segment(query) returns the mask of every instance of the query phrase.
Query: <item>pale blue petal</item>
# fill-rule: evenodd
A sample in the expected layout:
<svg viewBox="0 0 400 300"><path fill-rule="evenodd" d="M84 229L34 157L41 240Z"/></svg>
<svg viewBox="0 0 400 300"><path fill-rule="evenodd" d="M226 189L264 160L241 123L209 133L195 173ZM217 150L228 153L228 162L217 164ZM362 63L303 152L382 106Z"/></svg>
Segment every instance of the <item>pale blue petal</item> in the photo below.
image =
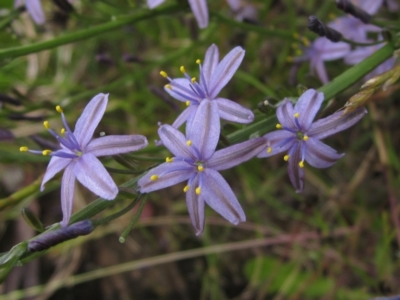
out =
<svg viewBox="0 0 400 300"><path fill-rule="evenodd" d="M147 0L147 4L150 9L152 9L158 6L164 2L166 0Z"/></svg>
<svg viewBox="0 0 400 300"><path fill-rule="evenodd" d="M204 62L202 66L202 70L206 84L209 88L211 78L219 62L219 52L218 47L214 44L212 44L207 50L205 55Z"/></svg>
<svg viewBox="0 0 400 300"><path fill-rule="evenodd" d="M294 115L293 106L290 100L286 99L285 99L283 103L277 108L276 115L278 119L278 120L283 127L292 130L297 131L298 129L295 123L294 122Z"/></svg>
<svg viewBox="0 0 400 300"><path fill-rule="evenodd" d="M138 181L141 193L147 193L174 185L184 181L190 178L195 172L194 167L187 163L183 161L171 161L173 162L164 163L152 169ZM159 176L157 180L150 180L153 175Z"/></svg>
<svg viewBox="0 0 400 300"><path fill-rule="evenodd" d="M264 135L264 137L269 145L265 150L260 152L256 157L262 158L269 157L283 152L287 152L293 145L295 143L297 143L297 137L294 133L284 130L277 130ZM270 148L270 152L268 152L268 148Z"/></svg>
<svg viewBox="0 0 400 300"><path fill-rule="evenodd" d="M200 102L202 99L192 90L190 81L186 78L175 78L177 79L173 79L170 83L171 88L165 87L164 88L165 91L172 97L180 101L184 102L189 101L196 102Z"/></svg>
<svg viewBox="0 0 400 300"><path fill-rule="evenodd" d="M26 8L28 12L36 24L42 24L45 22L45 18L44 14L40 0L26 0L25 3Z"/></svg>
<svg viewBox="0 0 400 300"><path fill-rule="evenodd" d="M228 184L224 179L218 172L211 169L205 169L203 177L203 183L201 186L201 198L213 209L232 224L237 225L238 223L246 221L246 217L244 212L235 195L232 190Z"/></svg>
<svg viewBox="0 0 400 300"><path fill-rule="evenodd" d="M245 54L245 50L239 46L237 46L228 53L222 60L218 65L215 70L211 77L209 91L211 99L214 99L222 89L230 80L233 76L239 67L243 59Z"/></svg>
<svg viewBox="0 0 400 300"><path fill-rule="evenodd" d="M311 70L312 72L316 71L318 77L323 84L325 84L329 82L328 74L327 73L324 62L318 57L318 60L311 60Z"/></svg>
<svg viewBox="0 0 400 300"><path fill-rule="evenodd" d="M345 155L337 153L337 151L318 140L313 138L309 138L306 142L306 153L305 160L312 166L316 168L326 168L332 166L339 159Z"/></svg>
<svg viewBox="0 0 400 300"><path fill-rule="evenodd" d="M86 146L92 138L94 132L99 123L103 116L108 102L108 94L104 94L100 93L93 98L92 99L85 108L82 114L78 120L76 124L74 134L81 147L81 149L85 149Z"/></svg>
<svg viewBox="0 0 400 300"><path fill-rule="evenodd" d="M344 57L350 52L351 48L351 47L348 43L342 42L333 42L323 37L324 38L319 38L315 41L313 45L316 49L321 60L326 61L328 61L340 59Z"/></svg>
<svg viewBox="0 0 400 300"><path fill-rule="evenodd" d="M145 136L139 135L110 135L91 140L86 148L86 153L90 152L92 154L97 157L102 156L113 155L135 151L139 150L147 146L148 142Z"/></svg>
<svg viewBox="0 0 400 300"><path fill-rule="evenodd" d="M293 148L289 150L290 156L289 155L288 167L288 171L290 180L292 184L295 188L297 193L302 192L304 188L304 169L299 166L300 161L302 160L301 149L301 143L294 143Z"/></svg>
<svg viewBox="0 0 400 300"><path fill-rule="evenodd" d="M193 179L189 181L188 186L190 183L189 189L186 193L186 202L190 218L194 227L196 231L196 236L202 233L204 229L204 223L205 219L204 212L204 202L203 198L196 194L195 190L198 186L199 182L199 175L194 175Z"/></svg>
<svg viewBox="0 0 400 300"><path fill-rule="evenodd" d="M368 111L364 108L358 108L353 111L349 113L345 114L341 111L335 113L327 117L314 122L307 133L308 136L320 140L325 138L336 133L344 130L352 126L360 120Z"/></svg>
<svg viewBox="0 0 400 300"><path fill-rule="evenodd" d="M207 162L207 167L216 170L224 170L240 164L252 158L261 152L266 149L269 143L265 138L256 138L251 140L234 145L215 152L211 159Z"/></svg>
<svg viewBox="0 0 400 300"><path fill-rule="evenodd" d="M181 113L173 123L172 126L173 127L177 129L182 125L188 120L192 118L197 110L198 106L199 105L193 105L191 104Z"/></svg>
<svg viewBox="0 0 400 300"><path fill-rule="evenodd" d="M372 15L375 14L383 3L383 0L358 0L354 1L354 4L358 6L364 10L368 13Z"/></svg>
<svg viewBox="0 0 400 300"><path fill-rule="evenodd" d="M174 156L181 157L190 158L194 160L198 157L192 147L187 145L187 140L185 136L179 131L170 125L166 124L158 128L158 133L160 137L162 142L165 146L165 147L169 149Z"/></svg>
<svg viewBox="0 0 400 300"><path fill-rule="evenodd" d="M214 153L219 139L220 133L220 120L217 103L215 101L203 100L199 106L195 115L192 123L188 132L188 136L189 138L200 152L202 160L208 160Z"/></svg>
<svg viewBox="0 0 400 300"><path fill-rule="evenodd" d="M197 21L199 28L203 29L207 27L209 22L209 15L208 11L207 2L206 0L188 0L189 4L194 15Z"/></svg>
<svg viewBox="0 0 400 300"><path fill-rule="evenodd" d="M65 168L73 161L72 159L56 157L52 157L47 167L46 174L45 172L41 185L41 189L39 190L43 191L44 189L44 185L51 179L59 172Z"/></svg>
<svg viewBox="0 0 400 300"><path fill-rule="evenodd" d="M324 99L324 94L313 89L309 89L302 94L299 99L295 105L294 110L294 114L299 113L298 121L300 125L303 132L308 131Z"/></svg>
<svg viewBox="0 0 400 300"><path fill-rule="evenodd" d="M74 172L75 162L72 162L65 170L62 178L61 187L61 203L63 215L63 219L61 223L61 227L65 227L68 225L70 218L72 214L74 195L75 177Z"/></svg>
<svg viewBox="0 0 400 300"><path fill-rule="evenodd" d="M216 101L218 105L220 118L233 122L244 124L252 123L254 119L254 115L252 111L228 99L222 98L217 98L213 101Z"/></svg>
<svg viewBox="0 0 400 300"><path fill-rule="evenodd" d="M118 192L118 188L111 177L107 171L101 163L93 154L89 153L85 153L78 159L77 159L73 170L75 175L79 182L83 184L87 188L95 194L107 200L112 200L117 196Z"/></svg>

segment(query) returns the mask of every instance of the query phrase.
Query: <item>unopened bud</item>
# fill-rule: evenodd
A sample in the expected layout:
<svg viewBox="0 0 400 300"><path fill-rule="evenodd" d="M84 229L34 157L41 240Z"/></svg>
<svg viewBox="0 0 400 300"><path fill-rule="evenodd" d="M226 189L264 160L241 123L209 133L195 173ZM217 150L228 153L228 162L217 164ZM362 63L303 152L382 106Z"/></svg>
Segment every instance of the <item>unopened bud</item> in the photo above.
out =
<svg viewBox="0 0 400 300"><path fill-rule="evenodd" d="M322 37L326 37L328 39L333 42L338 42L342 39L342 34L339 32L327 26L314 16L310 16L309 18L308 29Z"/></svg>
<svg viewBox="0 0 400 300"><path fill-rule="evenodd" d="M343 115L347 114L353 111L357 108L365 105L372 94L374 93L375 89L371 88L363 90L362 90L350 98L346 103L344 107Z"/></svg>
<svg viewBox="0 0 400 300"><path fill-rule="evenodd" d="M359 7L354 5L348 0L336 0L336 4L339 9L359 19L364 23L368 24L371 20L371 15Z"/></svg>

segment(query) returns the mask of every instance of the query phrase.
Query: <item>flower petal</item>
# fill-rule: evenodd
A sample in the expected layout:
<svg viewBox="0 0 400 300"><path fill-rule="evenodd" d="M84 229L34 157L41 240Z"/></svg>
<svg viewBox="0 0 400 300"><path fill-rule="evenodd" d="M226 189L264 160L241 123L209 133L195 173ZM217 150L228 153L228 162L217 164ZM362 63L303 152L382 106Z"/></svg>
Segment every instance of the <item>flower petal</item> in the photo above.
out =
<svg viewBox="0 0 400 300"><path fill-rule="evenodd" d="M212 158L207 162L207 167L216 170L225 170L244 162L252 158L264 150L268 146L269 142L263 137L257 138L228 147L221 150L216 151Z"/></svg>
<svg viewBox="0 0 400 300"><path fill-rule="evenodd" d="M288 171L290 180L292 184L295 188L297 193L299 193L303 191L304 187L304 168L299 167L299 163L302 159L301 151L301 147L302 143L295 143L290 150L290 154L288 164Z"/></svg>
<svg viewBox="0 0 400 300"><path fill-rule="evenodd" d="M335 113L327 117L314 122L307 133L309 137L312 137L319 140L323 139L338 132L342 131L352 126L360 120L368 111L364 108L360 107L349 113L345 114L341 111Z"/></svg>
<svg viewBox="0 0 400 300"><path fill-rule="evenodd" d="M196 194L196 187L198 187L199 177L198 175L194 175L196 176L191 180L189 189L186 193L186 202L190 218L194 227L196 231L196 236L202 233L204 229L204 223L205 219L204 212L204 202L203 198Z"/></svg>
<svg viewBox="0 0 400 300"><path fill-rule="evenodd" d="M107 106L108 100L108 94L104 94L100 93L91 99L91 100L85 108L82 114L75 125L75 129L74 134L81 147L82 150L84 150L86 146L92 138L94 132L99 123L102 118Z"/></svg>
<svg viewBox="0 0 400 300"><path fill-rule="evenodd" d="M284 128L290 129L295 131L299 130L294 122L294 115L293 106L291 101L287 99L284 99L283 103L277 108L276 115L278 119L278 120L283 127Z"/></svg>
<svg viewBox="0 0 400 300"><path fill-rule="evenodd" d="M310 138L306 142L306 153L305 160L312 166L316 168L326 168L331 166L336 163L338 159L345 155L337 153L337 151L318 140L314 138Z"/></svg>
<svg viewBox="0 0 400 300"><path fill-rule="evenodd" d="M183 161L171 161L173 162L164 163L152 169L138 181L141 193L147 193L174 185L184 181L188 179L193 175L195 171L191 165ZM150 178L155 175L159 177L154 180Z"/></svg>
<svg viewBox="0 0 400 300"><path fill-rule="evenodd" d="M256 156L262 158L269 157L283 152L287 152L293 145L293 144L297 142L297 138L295 134L286 130L278 130L269 133L263 136L267 140L268 146L265 151L263 151ZM268 152L268 148L270 148L270 152Z"/></svg>
<svg viewBox="0 0 400 300"><path fill-rule="evenodd" d="M313 89L309 89L303 93L295 105L294 109L294 113L299 113L298 121L303 131L308 131L324 99L324 94Z"/></svg>
<svg viewBox="0 0 400 300"><path fill-rule="evenodd" d="M206 86L210 86L210 82L212 75L214 72L219 62L219 52L218 47L214 44L212 44L207 50L205 55L204 62L202 66L202 70L204 78L206 82Z"/></svg>
<svg viewBox="0 0 400 300"><path fill-rule="evenodd" d="M327 73L324 62L318 57L317 56L318 60L314 61L312 58L311 63L311 70L312 72L316 71L318 77L323 84L325 84L329 82L328 74Z"/></svg>
<svg viewBox="0 0 400 300"><path fill-rule="evenodd" d="M203 100L200 104L194 117L193 122L188 130L188 137L193 143L199 151L201 155L201 160L208 160L214 153L219 139L220 131L220 120L217 103L215 101Z"/></svg>
<svg viewBox="0 0 400 300"><path fill-rule="evenodd" d="M98 159L91 153L85 153L78 159L76 161L74 168L74 173L79 182L83 184L84 186L97 195L105 199L110 200L114 199L118 193L118 188L111 177L107 171Z"/></svg>
<svg viewBox="0 0 400 300"><path fill-rule="evenodd" d="M159 135L163 144L169 149L174 156L195 159L197 158L196 154L193 148L187 145L187 140L185 136L179 131L170 125L166 124L160 126L158 130Z"/></svg>
<svg viewBox="0 0 400 300"><path fill-rule="evenodd" d="M36 24L42 24L45 22L45 18L44 14L40 0L26 0L25 3L26 8L32 18Z"/></svg>
<svg viewBox="0 0 400 300"><path fill-rule="evenodd" d="M61 187L61 203L63 215L63 219L61 223L61 227L65 227L68 225L72 212L74 196L75 177L74 172L75 162L72 162L65 170L62 178Z"/></svg>
<svg viewBox="0 0 400 300"><path fill-rule="evenodd" d="M324 61L328 61L340 59L344 57L350 52L351 48L351 47L348 43L342 42L332 42L328 40L325 38L320 38L325 40L324 45L323 43L323 48L320 48L319 51L320 59Z"/></svg>
<svg viewBox="0 0 400 300"><path fill-rule="evenodd" d="M246 221L246 217L244 212L235 195L232 190L228 184L225 180L218 172L211 169L205 169L203 176L203 183L201 186L201 193L200 197L213 209L232 224L236 225L240 222Z"/></svg>
<svg viewBox="0 0 400 300"><path fill-rule="evenodd" d="M43 191L44 189L44 185L51 179L59 172L65 168L73 161L72 159L57 157L53 156L55 157L52 157L49 163L45 174L44 175L41 185L41 189L39 190Z"/></svg>
<svg viewBox="0 0 400 300"><path fill-rule="evenodd" d="M110 135L91 140L86 148L86 152L90 152L92 154L97 157L101 156L121 154L139 150L147 146L148 142L145 136L139 135Z"/></svg>
<svg viewBox="0 0 400 300"><path fill-rule="evenodd" d="M153 9L163 3L166 0L147 0L147 6L151 9Z"/></svg>
<svg viewBox="0 0 400 300"><path fill-rule="evenodd" d="M207 27L209 22L209 16L207 4L206 0L188 0L189 4L194 15L197 21L199 28L203 29Z"/></svg>
<svg viewBox="0 0 400 300"><path fill-rule="evenodd" d="M198 106L199 105L191 104L181 113L173 123L172 126L173 127L177 129L188 120L193 118L194 115L197 110ZM187 124L186 126L188 126Z"/></svg>
<svg viewBox="0 0 400 300"><path fill-rule="evenodd" d="M192 89L190 81L186 78L175 78L177 79L173 79L170 83L170 88L167 87L168 85L165 86L164 89L170 96L180 101L184 102L188 101L195 102L199 103L202 99L199 98L199 97Z"/></svg>
<svg viewBox="0 0 400 300"><path fill-rule="evenodd" d="M247 124L253 122L254 118L254 115L252 111L228 99L221 98L217 98L213 101L216 101L218 105L220 118L230 121L238 123Z"/></svg>
<svg viewBox="0 0 400 300"><path fill-rule="evenodd" d="M214 99L222 89L229 81L237 70L241 63L243 59L245 54L245 50L239 46L237 46L228 53L222 60L218 65L215 70L211 77L209 89L209 92L211 99Z"/></svg>

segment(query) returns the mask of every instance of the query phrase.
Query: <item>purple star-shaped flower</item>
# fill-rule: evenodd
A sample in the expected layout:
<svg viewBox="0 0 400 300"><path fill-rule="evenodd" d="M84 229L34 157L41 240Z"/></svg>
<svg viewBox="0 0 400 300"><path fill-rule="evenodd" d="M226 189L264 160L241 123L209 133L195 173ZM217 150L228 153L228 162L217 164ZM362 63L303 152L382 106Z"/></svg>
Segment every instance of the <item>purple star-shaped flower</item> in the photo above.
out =
<svg viewBox="0 0 400 300"><path fill-rule="evenodd" d="M209 22L209 15L208 11L207 2L206 0L188 0L188 2L195 17L197 21L199 28L203 29L207 27ZM150 9L153 9L163 3L166 0L147 0L147 4Z"/></svg>
<svg viewBox="0 0 400 300"><path fill-rule="evenodd" d="M35 23L40 25L44 23L45 22L45 18L43 10L41 4L40 0L15 0L14 3L14 7L16 8L23 5L24 1L27 10L30 15L31 16Z"/></svg>
<svg viewBox="0 0 400 300"><path fill-rule="evenodd" d="M269 133L264 136L270 143L269 147L258 155L260 158L274 155L285 152L284 160L288 162L288 170L290 179L297 192L302 192L304 187L304 161L306 161L312 166L318 168L326 168L332 165L340 158L344 155L331 148L320 141L325 138L336 133L344 130L352 126L360 120L367 112L365 108L359 108L350 113L345 115L341 112L337 112L327 117L314 122L313 121L324 99L324 94L311 89L309 89L301 95L294 107L290 101L286 99L277 109L277 117L280 123L277 126L280 130Z"/></svg>
<svg viewBox="0 0 400 300"><path fill-rule="evenodd" d="M57 107L57 111L61 113L64 127L63 133L64 137L49 128L48 122L45 122L45 126L49 131L60 143L61 149L53 152L49 150L40 151L30 150L25 147L21 147L21 151L28 151L36 154L51 155L52 157L48 166L41 185L41 191L44 191L44 185L59 172L65 168L61 184L61 200L63 215L61 226L67 226L72 213L75 179L97 195L105 199L110 200L114 199L118 193L118 188L109 174L97 157L120 154L138 150L144 148L148 143L146 137L139 135L113 135L92 139L93 134L105 111L108 101L108 95L104 94L98 94L88 103L76 124L74 132L71 131L67 123L64 115L60 107Z"/></svg>
<svg viewBox="0 0 400 300"><path fill-rule="evenodd" d="M204 202L230 222L234 224L245 221L245 215L236 197L228 184L218 171L230 168L248 160L267 147L267 141L263 138L254 139L219 150L215 151L218 141L220 132L219 109L216 101L203 100L199 105L198 112L193 121L193 126L187 132L187 137L170 125L163 125L159 128L158 132L162 142L172 153L175 157L167 158L166 162L151 170L138 181L140 192L147 193L174 185L187 180L188 182L184 189L186 193L186 201L191 220L197 234L202 233L204 228ZM210 120L206 124L204 120Z"/></svg>
<svg viewBox="0 0 400 300"><path fill-rule="evenodd" d="M199 60L197 60L200 70L200 80L190 77L186 72L185 68L181 66L181 70L184 74L186 78L171 79L165 72L161 71L160 74L168 79L170 83L166 85L165 90L173 97L178 100L186 103L188 107L181 113L172 125L173 127L178 128L187 120L187 130L191 127L192 121L201 102L205 100L209 100L216 103L219 117L226 120L238 123L251 123L254 119L254 115L252 111L228 99L217 97L219 93L232 77L238 68L244 56L245 52L240 46L233 48L219 63L219 54L218 47L213 44L208 49L206 53L203 66Z"/></svg>

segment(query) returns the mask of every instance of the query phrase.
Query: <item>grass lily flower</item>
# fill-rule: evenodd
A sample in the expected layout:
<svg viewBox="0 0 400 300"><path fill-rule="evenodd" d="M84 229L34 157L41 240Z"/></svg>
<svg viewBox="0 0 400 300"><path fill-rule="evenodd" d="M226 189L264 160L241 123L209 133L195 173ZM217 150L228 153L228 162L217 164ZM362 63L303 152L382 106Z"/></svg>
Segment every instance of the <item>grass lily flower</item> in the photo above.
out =
<svg viewBox="0 0 400 300"><path fill-rule="evenodd" d="M163 70L159 73L171 82L165 86L165 90L174 98L180 101L185 102L188 107L182 112L175 121L172 126L176 128L180 127L187 120L187 127L190 128L193 119L201 103L206 100L212 101L216 103L219 117L226 120L238 123L251 123L254 119L254 115L252 111L228 99L218 97L219 93L232 77L242 62L245 53L244 49L238 46L233 49L219 62L219 54L218 47L213 44L208 49L206 53L203 66L200 60L196 61L200 69L200 78L199 82L195 77L190 77L183 66L180 69L185 77L183 78L171 79Z"/></svg>
<svg viewBox="0 0 400 300"><path fill-rule="evenodd" d="M21 0L15 0L14 3L14 7L16 8L23 5L24 1L27 10L30 15L36 24L40 25L44 23L45 22L45 18L44 14L40 0L25 0L27 1Z"/></svg>
<svg viewBox="0 0 400 300"><path fill-rule="evenodd" d="M162 142L172 153L174 157L166 159L166 162L151 170L137 182L141 193L147 193L168 187L187 180L187 184L183 190L186 194L186 201L190 217L197 234L202 234L204 227L204 204L206 203L227 220L235 225L246 220L245 214L231 188L218 171L230 168L248 160L267 147L267 141L263 138L257 138L216 151L220 130L218 106L216 101L203 100L199 105L198 111L193 121L193 125L187 132L187 137L170 125L161 125L158 132Z"/></svg>
<svg viewBox="0 0 400 300"><path fill-rule="evenodd" d="M260 158L274 155L285 152L284 160L288 162L288 171L290 179L297 192L302 192L304 187L304 163L305 161L315 168L326 168L332 166L340 157L345 156L320 141L325 138L336 133L344 130L352 126L360 120L367 112L365 108L358 108L348 114L344 114L339 111L327 117L314 122L313 121L324 99L323 93L318 92L312 88L302 94L294 107L290 101L286 100L277 108L277 117L280 123L276 126L279 130L268 133L264 136L270 143L269 147L258 155Z"/></svg>
<svg viewBox="0 0 400 300"><path fill-rule="evenodd" d="M21 147L20 151L27 151L32 153L52 156L41 185L41 191L43 191L45 184L59 172L64 169L61 185L61 200L63 215L61 226L67 226L72 213L75 179L77 180L95 194L105 199L110 200L114 199L118 193L118 188L109 174L97 157L120 154L138 150L144 148L148 143L146 137L139 135L113 135L92 139L93 134L105 111L108 101L108 95L104 94L98 94L88 103L76 124L74 132L72 132L67 123L61 108L57 106L56 110L61 114L64 127L59 134L49 128L48 122L43 122L46 128L60 143L61 149L53 152L49 150L38 151L30 150L26 147Z"/></svg>

